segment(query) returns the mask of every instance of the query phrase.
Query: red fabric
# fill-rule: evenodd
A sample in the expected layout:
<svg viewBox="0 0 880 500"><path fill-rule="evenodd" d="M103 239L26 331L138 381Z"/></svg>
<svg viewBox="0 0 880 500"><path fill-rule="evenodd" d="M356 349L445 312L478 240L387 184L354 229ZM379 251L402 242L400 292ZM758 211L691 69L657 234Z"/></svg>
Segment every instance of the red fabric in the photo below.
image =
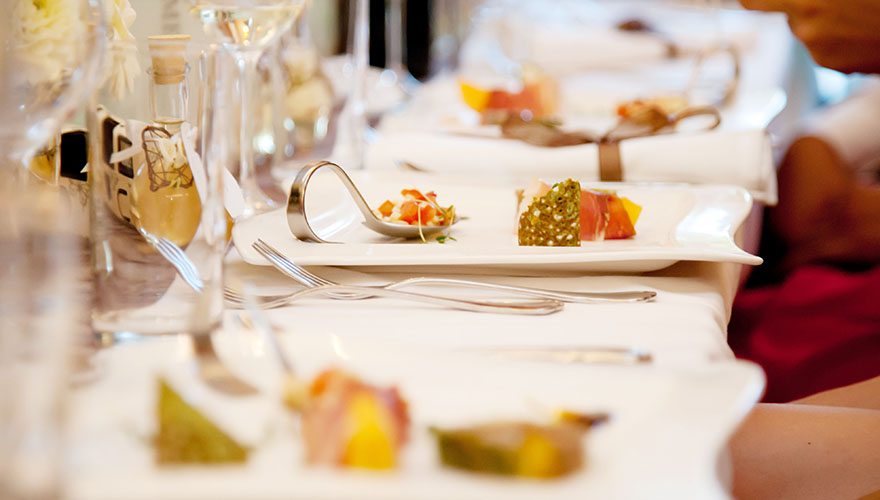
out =
<svg viewBox="0 0 880 500"><path fill-rule="evenodd" d="M738 356L758 363L767 371L768 385L764 400L770 402L783 402L880 375L880 266L865 272L854 273L823 266L806 266L795 271L780 285L741 292L736 299L729 331L732 345Z"/></svg>

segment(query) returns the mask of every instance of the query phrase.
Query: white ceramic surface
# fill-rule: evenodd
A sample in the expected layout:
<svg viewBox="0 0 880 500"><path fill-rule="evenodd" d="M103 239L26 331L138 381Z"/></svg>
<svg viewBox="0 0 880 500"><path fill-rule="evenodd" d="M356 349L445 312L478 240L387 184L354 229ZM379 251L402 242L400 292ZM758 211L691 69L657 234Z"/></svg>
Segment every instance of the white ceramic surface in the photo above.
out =
<svg viewBox="0 0 880 500"><path fill-rule="evenodd" d="M290 233L283 209L236 223L233 232L234 243L246 262L267 266L266 261L250 247L260 237L302 265L371 266L474 266L503 269L545 269L606 272L639 272L660 269L681 260L731 262L756 265L762 260L740 249L732 238L751 209L752 200L747 191L739 187L674 184L642 184L586 183L582 185L616 190L644 208L635 228L638 234L632 239L582 243L579 248L521 247L516 244L516 185L479 186L445 177L426 177L420 174L357 173L353 177L371 206L377 206L385 200L398 198L400 189L412 187L436 191L440 205L455 205L458 215L467 217L448 232L457 240L445 243L393 240L370 231L359 223L362 219L339 182L331 176L316 177L310 186L307 201L313 226L318 234L328 240L346 242L335 245L298 241Z"/></svg>
<svg viewBox="0 0 880 500"><path fill-rule="evenodd" d="M729 435L760 396L764 379L759 367L742 361L674 367L648 366L633 367L516 362L427 350L408 345L311 333L302 324L281 339L302 374L309 377L328 366L341 366L376 384L396 384L410 403L413 439L404 452L399 470L392 472L341 471L304 465L295 420L277 404L278 370L271 351L251 333L229 330L219 336L218 350L233 370L265 391L260 397L227 399L198 384L193 377L188 340L166 336L101 352L96 360L102 371L97 381L74 392L71 427L70 498L95 500L156 499L344 499L361 498L404 499L537 498L706 499L729 498L717 472ZM557 409L610 412L612 420L589 434L583 443L589 460L582 470L562 480L542 481L489 478L442 468L427 426L468 424L492 419L517 418L544 421ZM170 380L177 390L238 439L256 448L246 466L160 468L154 462L150 438L155 431L156 378L161 374Z"/></svg>

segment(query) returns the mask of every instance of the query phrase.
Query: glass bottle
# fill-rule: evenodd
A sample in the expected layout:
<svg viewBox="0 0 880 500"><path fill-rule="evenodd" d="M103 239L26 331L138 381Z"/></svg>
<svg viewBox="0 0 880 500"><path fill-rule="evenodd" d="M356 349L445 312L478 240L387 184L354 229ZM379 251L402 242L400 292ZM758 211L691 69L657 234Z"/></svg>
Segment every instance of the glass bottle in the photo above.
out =
<svg viewBox="0 0 880 500"><path fill-rule="evenodd" d="M182 126L187 116L188 93L186 76L189 69L184 56L189 35L163 35L149 37L152 67L147 71L151 78L150 87L150 99L153 124L143 130L142 139L145 156L134 177L132 203L132 222L143 234L170 240L183 248L191 241L199 225L201 213L201 203L190 166L187 149L182 136Z"/></svg>

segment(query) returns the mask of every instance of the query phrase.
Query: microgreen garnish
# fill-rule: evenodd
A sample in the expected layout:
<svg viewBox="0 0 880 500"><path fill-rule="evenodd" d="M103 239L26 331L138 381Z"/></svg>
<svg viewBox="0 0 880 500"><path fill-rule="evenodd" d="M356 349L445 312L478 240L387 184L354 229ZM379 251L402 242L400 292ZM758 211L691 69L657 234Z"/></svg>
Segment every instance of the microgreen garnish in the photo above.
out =
<svg viewBox="0 0 880 500"><path fill-rule="evenodd" d="M436 239L438 243L443 244L445 244L447 240L457 241L457 239L451 236L447 235L438 235Z"/></svg>
<svg viewBox="0 0 880 500"><path fill-rule="evenodd" d="M422 230L421 211L421 202L417 202L417 213L418 223L419 235L423 243L427 243L427 241L424 235Z"/></svg>

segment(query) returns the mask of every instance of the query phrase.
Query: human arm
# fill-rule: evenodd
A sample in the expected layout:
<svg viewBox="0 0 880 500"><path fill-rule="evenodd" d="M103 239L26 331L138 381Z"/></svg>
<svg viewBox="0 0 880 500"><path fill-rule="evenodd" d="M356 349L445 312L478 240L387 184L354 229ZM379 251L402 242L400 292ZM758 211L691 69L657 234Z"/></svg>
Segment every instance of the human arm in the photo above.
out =
<svg viewBox="0 0 880 500"><path fill-rule="evenodd" d="M837 498L856 498L880 490L880 422L880 411L799 404L758 404L734 436L730 445L734 472L734 497L743 499L803 500Z"/></svg>
<svg viewBox="0 0 880 500"><path fill-rule="evenodd" d="M843 72L859 72L880 73L880 0L740 0L741 4L748 9L783 12L787 14L792 31L807 47L818 64Z"/></svg>
<svg viewBox="0 0 880 500"><path fill-rule="evenodd" d="M801 404L831 406L857 408L880 410L880 376L874 378L846 386L825 391L794 401L792 403Z"/></svg>
<svg viewBox="0 0 880 500"><path fill-rule="evenodd" d="M880 186L859 183L852 172L829 143L820 137L808 136L796 140L789 148L779 169L779 205L770 213L770 223L787 244L789 251L785 265L790 268L809 262L825 261L857 263L874 263L880 260Z"/></svg>

